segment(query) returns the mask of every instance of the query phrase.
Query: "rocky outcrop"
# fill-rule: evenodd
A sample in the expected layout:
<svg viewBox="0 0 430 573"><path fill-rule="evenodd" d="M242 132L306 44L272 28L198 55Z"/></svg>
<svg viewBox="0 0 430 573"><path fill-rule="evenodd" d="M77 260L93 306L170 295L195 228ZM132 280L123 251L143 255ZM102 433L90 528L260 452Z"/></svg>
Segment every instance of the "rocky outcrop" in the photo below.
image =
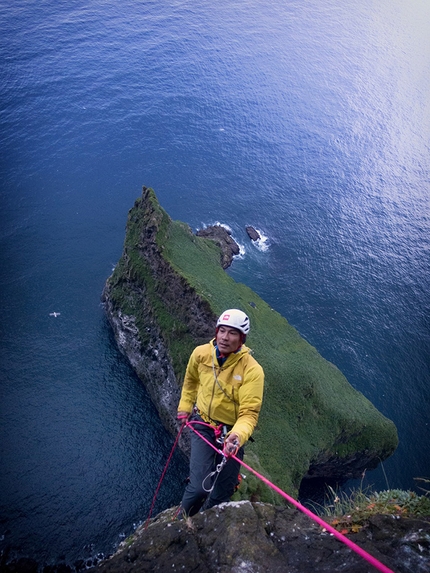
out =
<svg viewBox="0 0 430 573"><path fill-rule="evenodd" d="M127 357L137 374L144 382L166 428L173 434L177 431L175 412L179 401L181 372L185 370L187 357L186 332L193 333L193 343L188 344L188 356L194 344L211 338L215 326L216 316L210 307L171 266L163 257L157 238L165 214L151 202L151 190L144 188L141 200L136 201L134 208L129 212L127 233L122 257L105 287L102 296L106 314L112 327L119 349ZM180 340L182 335L184 350L176 373L172 362L171 345L176 337ZM181 446L186 453L190 447L185 434L181 439ZM169 334L165 331L161 316L169 323ZM180 325L175 323L175 316L181 317ZM155 298L160 307L157 312Z"/></svg>
<svg viewBox="0 0 430 573"><path fill-rule="evenodd" d="M122 543L115 554L102 561L99 557L80 560L74 564L40 565L32 559L22 558L6 563L5 556L0 556L0 570L4 573L76 573L86 571L92 573L162 573L175 571L199 573L310 573L373 573L377 571L371 564L316 524L307 516L295 509L245 501L223 504L198 514L186 522L175 520L175 507L165 511L141 526ZM430 569L430 517L414 518L397 515L375 515L367 519L358 533L348 535L350 540L395 573L428 573Z"/></svg>
<svg viewBox="0 0 430 573"><path fill-rule="evenodd" d="M168 510L141 527L124 542L117 553L94 570L98 573L133 573L180 571L198 573L308 573L331 573L338 571L349 573L372 573L376 570L371 564L297 510L260 503L240 502L224 504L201 513L186 521L172 521L173 510ZM430 521L387 515L379 515L370 518L360 532L349 536L353 542L396 573L424 573L430 570Z"/></svg>
<svg viewBox="0 0 430 573"><path fill-rule="evenodd" d="M254 227L250 226L246 226L246 231L249 237L252 241L256 241L260 239L261 237L257 230Z"/></svg>
<svg viewBox="0 0 430 573"><path fill-rule="evenodd" d="M248 342L265 371L265 395L259 426L254 434L255 442L246 447L248 462L287 492L296 495L303 479L343 479L360 476L365 469L370 469L393 453L397 445L397 434L394 424L386 418L359 392L352 388L340 371L332 364L323 359L313 347L306 342L289 323L247 286L236 283L220 266L220 249L213 241L194 235L188 225L172 220L160 206L152 189L144 188L142 195L129 212L123 254L111 277L107 280L102 299L120 349L128 358L147 388L163 422L172 433L176 433L175 415L182 381L189 355L194 347L211 339L215 330L216 318L226 307L242 307L250 317L252 326ZM274 500L273 492L250 478L240 492L243 497L270 501ZM181 446L187 452L187 441L181 441Z"/></svg>
<svg viewBox="0 0 430 573"><path fill-rule="evenodd" d="M196 232L197 236L208 238L214 241L219 246L221 253L221 264L223 269L227 268L231 265L234 256L238 255L240 251L239 245L233 239L229 230L220 225L215 225L213 226L209 226Z"/></svg>

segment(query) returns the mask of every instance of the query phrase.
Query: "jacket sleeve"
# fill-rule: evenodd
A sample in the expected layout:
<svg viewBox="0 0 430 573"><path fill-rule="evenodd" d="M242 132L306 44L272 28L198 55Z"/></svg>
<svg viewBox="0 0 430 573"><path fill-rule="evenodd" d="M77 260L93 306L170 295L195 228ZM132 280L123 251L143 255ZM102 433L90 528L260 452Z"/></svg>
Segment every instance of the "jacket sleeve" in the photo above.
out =
<svg viewBox="0 0 430 573"><path fill-rule="evenodd" d="M239 408L238 417L230 433L237 433L239 437L240 445L244 444L252 434L257 424L259 415L261 409L263 397L264 383L264 372L262 367L253 359L251 364L246 370L244 381L239 390Z"/></svg>
<svg viewBox="0 0 430 573"><path fill-rule="evenodd" d="M186 412L191 413L196 401L199 383L198 364L199 363L198 356L198 349L196 348L191 355L187 366L182 389L181 396L178 407L178 412Z"/></svg>

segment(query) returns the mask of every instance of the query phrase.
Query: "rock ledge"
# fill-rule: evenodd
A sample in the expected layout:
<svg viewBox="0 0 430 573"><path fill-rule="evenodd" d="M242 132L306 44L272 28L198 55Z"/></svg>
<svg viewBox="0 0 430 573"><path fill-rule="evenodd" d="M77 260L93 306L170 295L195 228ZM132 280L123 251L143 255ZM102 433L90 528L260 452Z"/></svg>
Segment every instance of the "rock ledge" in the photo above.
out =
<svg viewBox="0 0 430 573"><path fill-rule="evenodd" d="M365 560L331 535L323 530L308 517L295 509L260 503L237 502L220 505L197 515L187 522L171 520L175 510L167 510L151 521L146 530L144 525L137 529L134 535L124 542L117 553L97 568L99 573L136 573L178 571L198 573L332 573L336 571L347 573L372 573L376 570ZM388 515L380 515L371 518L361 532L350 536L351 540L396 573L424 573L429 571L430 522L426 520L410 519Z"/></svg>
<svg viewBox="0 0 430 573"><path fill-rule="evenodd" d="M220 225L215 225L213 226L209 226L196 232L197 236L208 238L212 240L220 247L221 253L221 264L223 269L228 268L231 264L234 256L238 255L240 253L240 249L238 245L231 236L231 233L224 227Z"/></svg>

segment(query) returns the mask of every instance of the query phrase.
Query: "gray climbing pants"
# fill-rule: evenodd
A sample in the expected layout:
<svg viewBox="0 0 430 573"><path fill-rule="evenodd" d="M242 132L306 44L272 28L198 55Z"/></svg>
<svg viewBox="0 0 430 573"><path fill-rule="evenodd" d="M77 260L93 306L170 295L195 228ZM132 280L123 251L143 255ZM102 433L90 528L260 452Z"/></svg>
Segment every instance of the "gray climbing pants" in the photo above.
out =
<svg viewBox="0 0 430 573"><path fill-rule="evenodd" d="M181 505L183 513L187 516L191 516L197 513L206 501L205 509L228 501L235 491L241 464L232 458L228 458L220 473L211 474L215 471L217 466L222 460L222 456L218 454L203 440L193 432L191 432L191 449L189 481L185 489ZM218 449L222 449L222 445L217 444L214 429L202 424L192 424L196 430ZM242 460L244 455L244 450L241 446L235 456ZM194 421L205 422L196 414L190 419Z"/></svg>

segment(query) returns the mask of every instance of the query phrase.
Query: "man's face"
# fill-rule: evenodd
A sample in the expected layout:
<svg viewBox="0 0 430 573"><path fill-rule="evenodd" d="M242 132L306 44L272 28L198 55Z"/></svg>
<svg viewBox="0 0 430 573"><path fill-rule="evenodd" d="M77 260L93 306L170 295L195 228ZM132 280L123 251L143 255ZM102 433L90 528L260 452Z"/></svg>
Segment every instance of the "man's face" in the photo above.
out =
<svg viewBox="0 0 430 573"><path fill-rule="evenodd" d="M227 355L237 350L241 344L241 333L236 329L224 325L220 325L218 329L216 336L216 342L221 353Z"/></svg>

